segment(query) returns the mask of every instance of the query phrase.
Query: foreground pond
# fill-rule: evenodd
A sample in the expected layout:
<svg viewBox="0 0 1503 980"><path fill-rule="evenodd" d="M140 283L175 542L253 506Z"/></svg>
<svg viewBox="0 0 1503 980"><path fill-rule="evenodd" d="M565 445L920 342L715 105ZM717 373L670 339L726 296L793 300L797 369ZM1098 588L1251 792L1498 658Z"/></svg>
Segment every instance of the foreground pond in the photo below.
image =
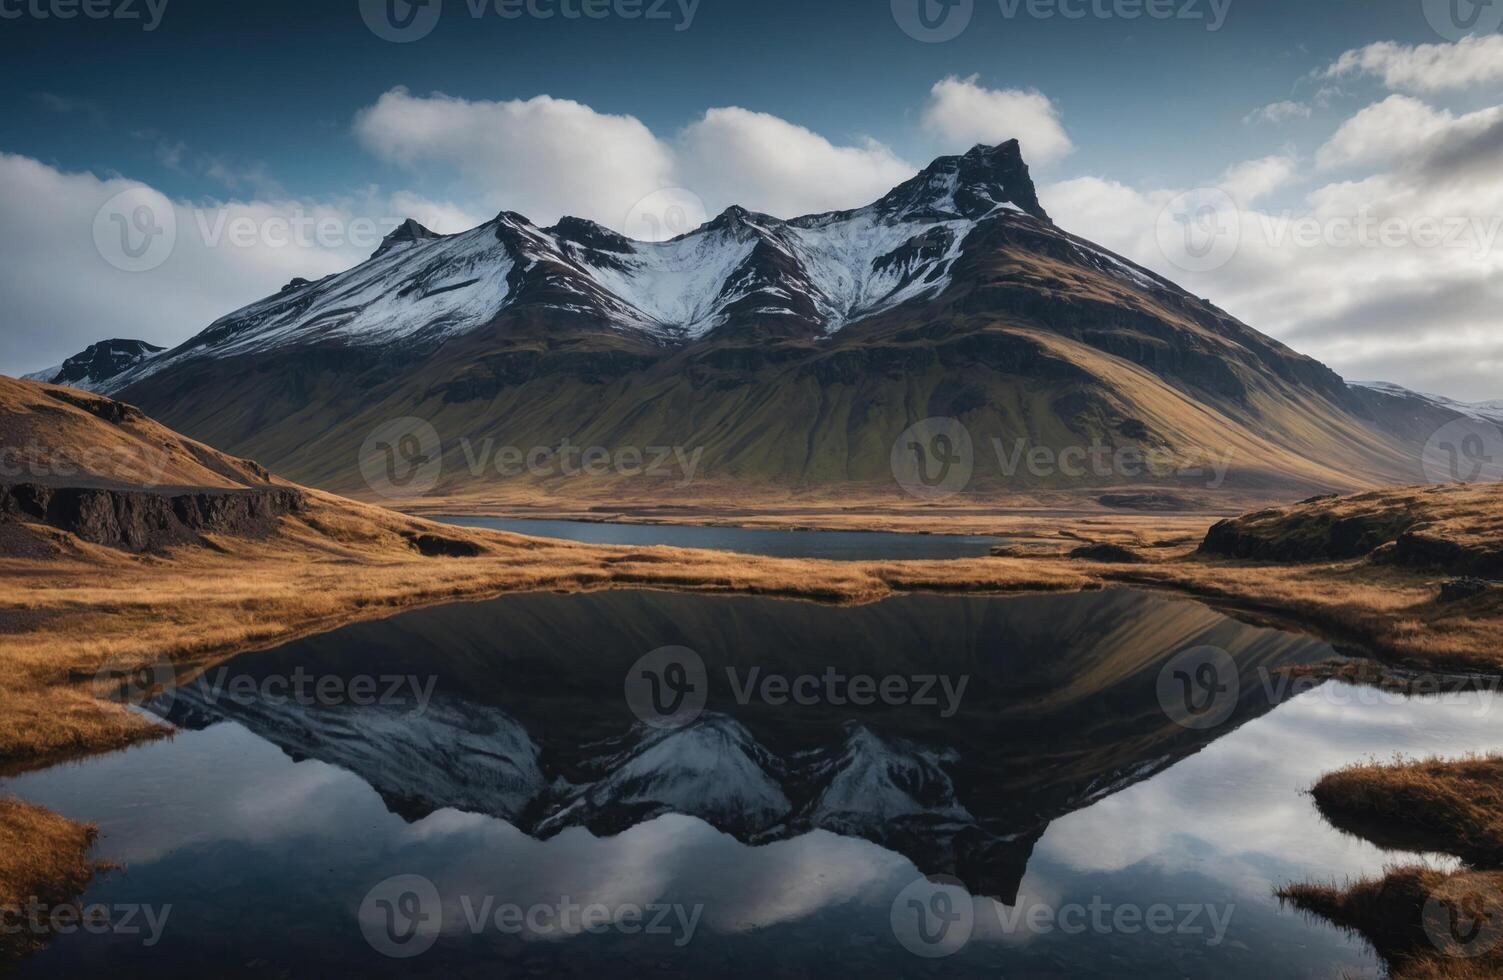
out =
<svg viewBox="0 0 1503 980"><path fill-rule="evenodd" d="M480 528L593 544L635 546L664 546L718 550L774 557L843 560L930 560L986 556L1002 539L991 537L880 532L787 530L687 525L642 525L578 521L479 517L434 517L438 521L464 527Z"/></svg>
<svg viewBox="0 0 1503 980"><path fill-rule="evenodd" d="M147 704L184 729L175 739L9 781L6 791L101 826L100 856L126 865L84 896L139 929L66 935L23 967L22 975L165 975L804 976L1317 977L1377 975L1377 963L1359 941L1277 904L1273 889L1294 879L1336 880L1376 872L1396 857L1327 827L1304 792L1321 773L1367 756L1503 749L1503 729L1490 696L1402 700L1331 683L1311 690L1286 683L1279 668L1331 658L1325 643L1233 622L1200 605L1118 590L1082 595L1002 598L905 597L850 610L797 602L640 592L526 596L408 613L234 660Z"/></svg>

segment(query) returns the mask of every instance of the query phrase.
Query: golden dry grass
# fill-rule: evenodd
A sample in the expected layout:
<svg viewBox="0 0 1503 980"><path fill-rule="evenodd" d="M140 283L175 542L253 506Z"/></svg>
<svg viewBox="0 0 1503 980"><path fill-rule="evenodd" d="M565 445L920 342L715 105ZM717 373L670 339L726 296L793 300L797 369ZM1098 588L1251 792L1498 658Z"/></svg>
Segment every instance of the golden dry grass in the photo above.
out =
<svg viewBox="0 0 1503 980"><path fill-rule="evenodd" d="M87 885L98 868L87 858L96 836L95 828L81 825L39 808L14 800L0 799L0 927L0 964L13 961L41 946L47 938L23 926L22 910L34 899L42 906L58 906L72 901Z"/></svg>
<svg viewBox="0 0 1503 980"><path fill-rule="evenodd" d="M1494 755L1452 760L1399 761L1392 764L1368 763L1325 775L1312 792L1323 813L1335 825L1379 840L1390 839L1397 848L1434 850L1452 854L1479 868L1503 868L1503 756Z"/></svg>
<svg viewBox="0 0 1503 980"><path fill-rule="evenodd" d="M1298 907L1362 934L1389 964L1396 980L1466 980L1503 975L1503 810L1503 755L1447 761L1439 759L1358 765L1324 776L1312 791L1322 811L1335 826L1391 849L1447 852L1465 860L1471 867L1452 873L1421 866L1392 868L1382 877L1348 885L1298 884L1284 889L1280 895ZM1455 907L1463 938L1481 914L1489 923L1468 943L1445 948L1445 922L1433 917L1438 903L1446 914Z"/></svg>
<svg viewBox="0 0 1503 980"><path fill-rule="evenodd" d="M1458 946L1458 951L1476 955L1457 955L1442 949L1444 923L1431 919L1427 930L1427 908L1438 902L1449 912L1454 907L1460 922L1469 924L1478 907L1467 900L1467 894L1490 895L1503 894L1503 874L1492 872L1463 872L1452 874L1421 866L1393 868L1384 877L1343 887L1302 884L1282 889L1280 897L1302 910L1324 918L1365 938L1388 964L1393 980L1478 980L1503 976L1503 944L1490 944L1491 933L1483 933L1472 947ZM1491 901L1487 910L1495 916L1503 912Z"/></svg>

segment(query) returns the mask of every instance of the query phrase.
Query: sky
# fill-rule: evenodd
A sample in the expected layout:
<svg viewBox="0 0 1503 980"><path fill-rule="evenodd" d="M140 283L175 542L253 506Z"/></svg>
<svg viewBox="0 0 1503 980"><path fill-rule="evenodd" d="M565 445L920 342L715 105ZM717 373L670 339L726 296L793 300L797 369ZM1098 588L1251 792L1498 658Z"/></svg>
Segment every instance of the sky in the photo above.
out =
<svg viewBox="0 0 1503 980"><path fill-rule="evenodd" d="M8 95L0 123L0 373L42 370L102 338L138 338L169 347L296 277L315 278L358 264L397 222L410 216L441 232L461 231L510 209L545 225L572 213L643 238L664 237L735 204L785 217L868 203L939 155L1019 137L1048 211L1060 225L1154 269L1353 380L1384 380L1471 401L1503 397L1503 0L941 0L318 0L0 0L0 79Z"/></svg>

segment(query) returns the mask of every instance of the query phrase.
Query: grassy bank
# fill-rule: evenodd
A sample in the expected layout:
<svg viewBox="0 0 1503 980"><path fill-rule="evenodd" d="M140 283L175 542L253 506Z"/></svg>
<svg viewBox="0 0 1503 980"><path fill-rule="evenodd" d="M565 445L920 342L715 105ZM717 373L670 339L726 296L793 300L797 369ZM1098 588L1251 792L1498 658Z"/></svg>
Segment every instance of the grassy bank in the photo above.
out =
<svg viewBox="0 0 1503 980"><path fill-rule="evenodd" d="M34 900L42 909L66 904L83 891L98 869L87 857L96 837L95 829L80 825L47 811L15 800L0 799L0 966L24 956L43 945L48 936L29 927L26 909Z"/></svg>
<svg viewBox="0 0 1503 980"><path fill-rule="evenodd" d="M1503 755L1454 761L1433 760L1359 765L1325 776L1312 791L1321 811L1333 825L1387 849L1445 853L1461 858L1467 866L1453 873L1422 866L1391 868L1382 878L1341 885L1307 883L1288 886L1280 895L1302 909L1324 917L1365 937L1385 960L1397 980L1498 977L1503 974L1503 794Z"/></svg>

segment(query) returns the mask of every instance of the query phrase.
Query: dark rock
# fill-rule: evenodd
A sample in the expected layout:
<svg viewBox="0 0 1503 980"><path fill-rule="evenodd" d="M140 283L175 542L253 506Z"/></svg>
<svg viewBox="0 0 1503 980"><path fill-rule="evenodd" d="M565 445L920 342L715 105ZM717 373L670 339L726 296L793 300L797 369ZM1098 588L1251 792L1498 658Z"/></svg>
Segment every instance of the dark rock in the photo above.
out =
<svg viewBox="0 0 1503 980"><path fill-rule="evenodd" d="M1144 492L1142 493L1105 494L1098 497L1098 502L1104 506L1117 509L1158 512L1169 512L1187 509L1190 505L1186 500L1174 494L1166 492Z"/></svg>
<svg viewBox="0 0 1503 980"><path fill-rule="evenodd" d="M90 488L58 488L27 484L0 486L0 522L45 524L73 534L86 542L138 553L196 541L203 532L252 537L271 533L280 517L303 509L304 497L300 490L279 487L239 490L201 490L178 493Z"/></svg>
<svg viewBox="0 0 1503 980"><path fill-rule="evenodd" d="M1088 560L1113 564L1143 564L1146 560L1142 556L1124 547L1110 544L1095 544L1075 549L1068 554L1071 559Z"/></svg>
<svg viewBox="0 0 1503 980"><path fill-rule="evenodd" d="M442 237L412 219L407 219L384 238L381 244L371 257L378 257L400 244L430 240Z"/></svg>
<svg viewBox="0 0 1503 980"><path fill-rule="evenodd" d="M74 385L87 382L96 384L113 378L151 357L161 352L164 348L138 340L120 339L110 339L93 345L65 361L59 373L50 379L51 383L62 385Z"/></svg>
<svg viewBox="0 0 1503 980"><path fill-rule="evenodd" d="M433 534L415 534L407 536L410 542L424 557L472 558L485 554L485 549L472 542L447 538Z"/></svg>
<svg viewBox="0 0 1503 980"><path fill-rule="evenodd" d="M1455 579L1442 584L1439 599L1440 603L1453 603L1476 597L1490 591L1492 587L1491 583L1481 579L1467 577Z"/></svg>

